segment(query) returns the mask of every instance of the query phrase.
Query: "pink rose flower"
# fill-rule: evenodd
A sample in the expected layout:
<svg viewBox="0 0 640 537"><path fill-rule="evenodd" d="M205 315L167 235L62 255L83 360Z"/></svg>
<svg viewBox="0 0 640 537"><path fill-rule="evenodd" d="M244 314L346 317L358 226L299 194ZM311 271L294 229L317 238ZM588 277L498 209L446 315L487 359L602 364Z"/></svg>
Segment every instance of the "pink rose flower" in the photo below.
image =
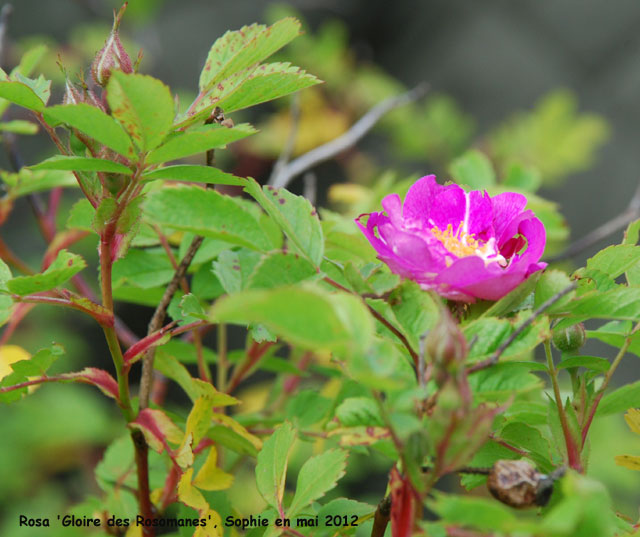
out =
<svg viewBox="0 0 640 537"><path fill-rule="evenodd" d="M379 255L394 273L415 281L425 289L432 289L442 296L455 301L473 302L477 299L498 300L512 290L533 273L546 268L546 263L539 261L545 248L546 235L544 226L531 210L525 210L527 198L519 193L504 193L491 197L484 191L466 192L456 184L442 186L437 183L433 174L417 181L409 190L403 205L398 194L387 195L381 203L385 211L360 215L355 221ZM366 224L361 220L368 215Z"/></svg>

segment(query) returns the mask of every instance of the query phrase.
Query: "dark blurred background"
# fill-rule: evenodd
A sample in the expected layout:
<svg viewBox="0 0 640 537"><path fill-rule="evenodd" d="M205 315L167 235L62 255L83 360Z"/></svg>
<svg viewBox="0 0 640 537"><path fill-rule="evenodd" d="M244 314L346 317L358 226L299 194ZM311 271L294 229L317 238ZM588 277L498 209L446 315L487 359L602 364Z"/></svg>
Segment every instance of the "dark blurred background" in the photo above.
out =
<svg viewBox="0 0 640 537"><path fill-rule="evenodd" d="M434 90L451 96L476 122L480 134L518 110L527 109L551 90L567 88L574 92L582 109L601 114L611 126L611 137L589 170L573 174L563 185L544 195L560 203L574 237L613 217L625 207L638 182L638 118L637 96L640 92L640 4L632 0L620 0L614 5L596 0L564 0L551 2L495 0L480 2L453 0L397 1L392 4L381 0L301 0L279 4L294 7L313 31L332 19L342 21L348 32L348 45L359 61L374 63L408 87L426 79ZM212 41L226 31L256 21L264 21L272 2L264 0L207 1L203 0L132 0L122 31L145 51L142 70L162 79L175 89L193 89ZM113 6L120 3L103 0L16 0L8 35L18 41L38 35L49 36L61 44L68 43L71 32L82 26L109 26Z"/></svg>
<svg viewBox="0 0 640 537"><path fill-rule="evenodd" d="M451 97L459 115L471 125L465 144L483 148L494 130L514 115L530 113L546 95L559 89L569 89L578 114L597 115L596 135L584 139L592 155L556 180L544 181L539 195L558 203L574 239L624 211L637 186L640 155L637 148L640 83L640 4L634 0L618 0L615 4L594 0L519 1L487 0L480 2L456 0L304 0L280 3L258 0L131 0L121 31L132 58L140 47L144 50L141 70L163 80L188 103L195 95L199 74L212 42L224 32L254 22L272 22L279 13L296 13L306 22L308 38L331 28L330 36L341 36L342 44L326 39L327 50L341 46L349 60L345 64L322 66L323 56L306 58L304 48L280 53L279 60L288 60L323 78L323 66L337 78L326 85L336 91L327 109L336 113L336 122L347 127L384 93L411 87L424 80L430 84L431 93ZM101 47L111 26L112 10L120 3L107 0L15 0L8 28L9 50L5 62L10 69L30 43L44 36L50 47L46 76L55 77L55 58L59 53L72 74L87 69L93 55ZM320 205L332 199L328 187L349 180L347 171L366 183L353 167L400 170L400 179L437 171L441 179L448 179L446 163L457 151L440 160L419 156L420 140L433 134L416 128L412 135L412 151L389 151L379 129L359 145L368 158L353 157L350 165L323 164L316 171ZM61 339L79 367L88 360L109 367L105 348L93 349L91 339L102 337L86 322L73 320L77 338L56 329L65 318L51 311L16 334L15 342L28 348L31 337ZM46 244L39 236L26 202L19 201L8 225L3 228L3 239L35 266ZM340 87L339 72L346 66L372 66L385 75L372 81L371 102L349 103L348 88ZM235 170L266 180L274 157L259 141L244 161L237 155L222 163ZM606 476L614 472L620 495L626 497L632 512L634 480L630 472L616 468L610 460L593 462L594 472ZM52 147L43 136L20 138L24 161L31 164L51 154ZM274 106L260 107L241 119L262 124L267 134L283 130L267 121L272 112L286 113L289 100ZM44 433L20 440L13 451L0 447L0 478L21 450L32 449ZM124 305L120 311L140 336L145 332L151 309ZM96 433L87 433L93 442L107 441L119 422L106 408L93 414L103 416L104 428ZM620 434L621 417L595 434L605 445L610 434ZM576 267L601 246L619 241L621 232L575 257ZM59 73L54 81L52 102L60 102L64 82ZM0 427L9 432L12 427L8 409L0 409ZM610 356L610 347L590 342L589 353ZM632 358L619 370L622 377L638 374ZM16 502L32 506L27 490L19 490ZM78 455L87 467L95 463L96 452ZM12 494L10 486L0 488L0 504ZM344 95L350 111L342 113L337 95ZM82 397L68 408L87 405L81 388ZM5 155L0 156L0 168L10 169ZM54 422L66 413L61 408L58 415L45 418ZM299 178L290 188L301 191ZM18 484L20 470L10 472ZM20 508L12 501L11 513ZM63 470L58 479L68 479ZM580 136L574 143L580 150Z"/></svg>

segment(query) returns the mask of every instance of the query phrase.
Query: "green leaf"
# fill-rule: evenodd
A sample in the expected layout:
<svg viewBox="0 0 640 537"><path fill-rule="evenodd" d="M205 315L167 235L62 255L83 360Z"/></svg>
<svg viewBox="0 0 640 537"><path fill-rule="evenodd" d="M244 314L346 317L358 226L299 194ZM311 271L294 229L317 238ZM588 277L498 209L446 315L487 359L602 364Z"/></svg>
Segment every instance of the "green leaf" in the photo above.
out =
<svg viewBox="0 0 640 537"><path fill-rule="evenodd" d="M260 493L268 504L279 510L282 506L288 461L296 437L296 433L289 422L285 422L265 441L262 448L257 457L256 472L256 484Z"/></svg>
<svg viewBox="0 0 640 537"><path fill-rule="evenodd" d="M558 270L547 270L541 275L536 287L534 299L534 308L539 308L545 302L570 285L571 281L568 275L562 271ZM560 311L564 311L565 307L574 295L576 291L572 291L558 301L552 306L545 311L551 313Z"/></svg>
<svg viewBox="0 0 640 537"><path fill-rule="evenodd" d="M7 295L3 293L0 293L0 326L4 325L10 318L13 304L13 300ZM6 284L12 277L10 269L6 263L0 258L0 291L7 291L7 287Z"/></svg>
<svg viewBox="0 0 640 537"><path fill-rule="evenodd" d="M258 289L266 289L293 284L316 277L318 273L312 264L305 259L295 254L278 252L274 252L262 258L252 272L247 283L247 288Z"/></svg>
<svg viewBox="0 0 640 537"><path fill-rule="evenodd" d="M640 247L633 245L624 244L610 246L600 251L587 261L586 272L593 269L604 273L614 279L640 262Z"/></svg>
<svg viewBox="0 0 640 537"><path fill-rule="evenodd" d="M512 187L530 192L534 192L540 187L542 179L537 169L533 167L527 167L518 162L513 162L508 165L503 181L503 185L507 187Z"/></svg>
<svg viewBox="0 0 640 537"><path fill-rule="evenodd" d="M608 291L591 293L575 300L567 305L563 310L571 315L572 319L562 320L556 327L560 329L583 319L594 318L626 320L636 321L640 320L640 288L624 286Z"/></svg>
<svg viewBox="0 0 640 537"><path fill-rule="evenodd" d="M217 148L223 148L228 144L251 135L258 131L249 124L240 124L231 128L215 124L190 128L188 131L177 133L168 138L165 143L150 153L146 161L150 165L183 158Z"/></svg>
<svg viewBox="0 0 640 537"><path fill-rule="evenodd" d="M248 183L245 189L263 208L280 227L300 253L307 257L317 268L322 260L324 247L322 230L319 219L315 210L308 200L301 196L297 196L284 189L276 189L267 185L263 190L254 179L248 179Z"/></svg>
<svg viewBox="0 0 640 537"><path fill-rule="evenodd" d="M163 249L130 249L124 257L116 261L113 265L112 279L114 288L129 284L145 289L151 288L166 284L171 280L175 272L175 270Z"/></svg>
<svg viewBox="0 0 640 537"><path fill-rule="evenodd" d="M27 135L35 134L39 131L38 125L30 121L22 120L13 120L0 123L0 131L5 132L9 132L18 134Z"/></svg>
<svg viewBox="0 0 640 537"><path fill-rule="evenodd" d="M214 305L209 314L209 319L213 322L227 322L244 324L261 323L276 334L294 344L306 349L317 351L325 350L348 356L362 352L368 347L373 331L373 323L368 311L360 299L343 293L329 293L312 286L287 286L268 290L247 290L221 298Z"/></svg>
<svg viewBox="0 0 640 537"><path fill-rule="evenodd" d="M28 167L33 170L68 170L91 171L101 171L121 174L132 175L132 170L117 162L105 159L73 156L56 155L37 164Z"/></svg>
<svg viewBox="0 0 640 537"><path fill-rule="evenodd" d="M191 364L195 364L198 362L196 349L195 349L194 345L178 339L173 339L156 349L156 356L164 354L182 363ZM217 360L216 354L210 349L206 347L202 348L204 360L208 363L215 363Z"/></svg>
<svg viewBox="0 0 640 537"><path fill-rule="evenodd" d="M507 319L481 318L463 326L463 332L468 341L476 340L468 355L469 363L488 357L497 350L526 319L530 312L523 313L515 318L513 324ZM523 353L533 348L550 335L547 317L542 316L525 329L505 350L502 355L503 359Z"/></svg>
<svg viewBox="0 0 640 537"><path fill-rule="evenodd" d="M34 275L17 277L7 282L7 287L11 292L22 296L37 292L46 291L56 288L68 280L82 269L86 267L85 261L78 255L69 252L63 249L58 254L56 258L46 270L42 273Z"/></svg>
<svg viewBox="0 0 640 537"><path fill-rule="evenodd" d="M392 310L395 316L414 349L419 349L419 338L429 330L434 327L439 317L439 311L438 306L430 294L423 291L415 282L409 281L405 281L392 292L389 298L389 302Z"/></svg>
<svg viewBox="0 0 640 537"><path fill-rule="evenodd" d="M45 104L41 98L37 95L35 91L26 84L22 82L12 81L0 81L0 98L3 98L13 103L28 109L40 112L45 109Z"/></svg>
<svg viewBox="0 0 640 537"><path fill-rule="evenodd" d="M227 113L243 109L279 98L289 94L315 85L322 82L312 75L300 68L287 63L272 63L259 66L240 84L236 85L229 91L222 91L219 96L215 91L209 97L209 102L213 102Z"/></svg>
<svg viewBox="0 0 640 537"><path fill-rule="evenodd" d="M385 425L380 415L380 411L377 404L373 399L366 397L348 397L338 407L335 412L336 417L344 427L363 426L383 426Z"/></svg>
<svg viewBox="0 0 640 537"><path fill-rule="evenodd" d="M326 517L346 517L350 522L352 516L356 516L360 519L375 512L375 506L349 499L343 498L337 498L322 506L318 512L318 519L325 522ZM334 528L321 524L317 529L319 534L334 533Z"/></svg>
<svg viewBox="0 0 640 537"><path fill-rule="evenodd" d="M4 181L9 187L9 197L15 198L35 192L44 191L57 187L78 187L77 181L71 173L65 171L55 170L49 170L33 171L23 167L17 174L0 173Z"/></svg>
<svg viewBox="0 0 640 537"><path fill-rule="evenodd" d="M161 179L165 180L195 182L210 184L241 185L244 183L242 179L231 174L223 172L217 168L207 166L189 165L176 165L159 168L142 174L141 181L149 181Z"/></svg>
<svg viewBox="0 0 640 537"><path fill-rule="evenodd" d="M288 517L295 517L307 505L323 496L337 485L337 481L344 475L346 466L347 452L343 450L330 449L321 454L308 459L299 471L295 495L287 512Z"/></svg>
<svg viewBox="0 0 640 537"><path fill-rule="evenodd" d="M260 260L260 255L253 251L245 249L241 249L236 251L228 250L221 253L213 264L213 271L227 293L236 293L246 288L249 279L254 269Z"/></svg>
<svg viewBox="0 0 640 537"><path fill-rule="evenodd" d="M598 407L597 412L597 416L605 416L613 414L623 413L630 408L635 408L640 407L640 380L623 386L605 395L602 399Z"/></svg>
<svg viewBox="0 0 640 537"><path fill-rule="evenodd" d="M135 160L135 152L130 138L117 121L98 108L84 103L69 105L60 105L47 108L44 112L45 120L53 126L65 124L84 133L97 141L129 159Z"/></svg>
<svg viewBox="0 0 640 537"><path fill-rule="evenodd" d="M551 448L548 441L544 438L539 430L527 424L520 422L514 422L506 425L499 433L499 437L509 444L524 450L528 452L528 457L535 463L538 470L545 473L553 470L551 459Z"/></svg>
<svg viewBox="0 0 640 537"><path fill-rule="evenodd" d="M249 210L247 202L238 198L226 196L212 190L206 190L197 187L180 185L174 188L166 188L150 194L145 205L145 215L156 223L172 228L226 241L260 251L268 251L274 247L270 237L259 223L254 212Z"/></svg>
<svg viewBox="0 0 640 537"><path fill-rule="evenodd" d="M198 84L202 93L218 82L237 72L241 71L266 59L300 34L300 22L293 18L286 18L269 27L255 24L244 27L237 31L230 31L226 33L213 44L206 61Z"/></svg>
<svg viewBox="0 0 640 537"><path fill-rule="evenodd" d="M49 368L60 356L64 354L64 349L59 344L54 344L47 348L41 349L34 355L30 359L17 361L10 365L13 371L25 377L34 376L42 376L46 374Z"/></svg>
<svg viewBox="0 0 640 537"><path fill-rule="evenodd" d="M286 419L290 420L300 429L304 429L309 428L327 418L330 411L334 405L334 400L323 396L315 390L305 389L288 398L285 415ZM264 360L261 360L261 369L262 365ZM301 374L299 370L295 374Z"/></svg>
<svg viewBox="0 0 640 537"><path fill-rule="evenodd" d="M542 272L538 271L532 275L510 292L495 303L481 315L484 317L499 317L511 312L521 305L524 301L535 289Z"/></svg>
<svg viewBox="0 0 640 537"><path fill-rule="evenodd" d="M449 167L449 172L457 183L466 185L473 190L488 188L492 186L496 183L496 176L491 162L486 155L477 150L469 150L452 162Z"/></svg>
<svg viewBox="0 0 640 537"><path fill-rule="evenodd" d="M160 81L149 76L137 74L128 74L118 71L114 71L108 82L107 91L107 100L114 116L121 124L141 151L150 151L159 145L170 131L173 123L174 113L174 102L169 88Z"/></svg>
<svg viewBox="0 0 640 537"><path fill-rule="evenodd" d="M592 356L570 356L566 358L563 358L556 368L559 369L563 369L575 367L583 367L594 371L605 372L609 370L610 366L610 362L604 358Z"/></svg>
<svg viewBox="0 0 640 537"><path fill-rule="evenodd" d="M598 339L603 342L618 348L622 347L627 337L631 336L631 342L628 351L640 357L640 333L631 334L634 324L630 321L611 321L598 328L597 330L587 330L587 337Z"/></svg>
<svg viewBox="0 0 640 537"><path fill-rule="evenodd" d="M513 397L515 393L524 393L540 388L542 384L539 378L529 371L545 367L535 362L501 362L487 369L479 371L469 376L469 384L474 394L474 400L480 402L486 401L502 403Z"/></svg>
<svg viewBox="0 0 640 537"><path fill-rule="evenodd" d="M477 529L490 531L499 530L508 530L518 520L509 508L492 499L467 496L446 495L439 492L434 492L435 501L430 502L429 507L445 521L450 524L472 527Z"/></svg>
<svg viewBox="0 0 640 537"><path fill-rule="evenodd" d="M24 76L31 76L35 68L45 55L47 53L48 47L43 44L38 44L26 51L22 56L18 65L11 70L11 77L18 73Z"/></svg>

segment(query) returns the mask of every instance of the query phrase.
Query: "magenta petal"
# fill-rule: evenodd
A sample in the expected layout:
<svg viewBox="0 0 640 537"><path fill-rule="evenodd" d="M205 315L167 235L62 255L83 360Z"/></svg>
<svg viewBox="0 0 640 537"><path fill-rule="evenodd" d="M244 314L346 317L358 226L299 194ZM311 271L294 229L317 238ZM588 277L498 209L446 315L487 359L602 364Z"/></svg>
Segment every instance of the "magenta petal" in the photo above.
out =
<svg viewBox="0 0 640 537"><path fill-rule="evenodd" d="M509 224L523 211L527 203L526 197L517 193L503 193L491 198L493 213L493 224L496 238L500 238Z"/></svg>
<svg viewBox="0 0 640 537"><path fill-rule="evenodd" d="M429 175L420 179L409 188L404 202L403 211L403 215L405 220L408 225L419 225L426 228L433 227L429 223L429 215L436 195L443 187L437 184L435 175Z"/></svg>
<svg viewBox="0 0 640 537"><path fill-rule="evenodd" d="M362 223L363 214L355 220L380 257L393 272L417 282L423 289L431 289L450 300L472 302L478 299L497 300L512 290L533 273L545 268L546 264L539 261L545 247L546 233L543 225L533 212L525 209L527 201L523 194L505 193L491 198L483 191L466 192L457 185L442 186L437 184L434 176L426 176L415 183L409 190L403 206L399 197L394 194L385 197L382 204L386 214L376 212L369 214L366 225Z"/></svg>
<svg viewBox="0 0 640 537"><path fill-rule="evenodd" d="M492 224L493 220L493 212L491 199L486 192L477 191L467 192L467 202L465 215L467 223L467 232L474 235L475 237L485 241L494 235Z"/></svg>
<svg viewBox="0 0 640 537"><path fill-rule="evenodd" d="M392 194L385 197L381 202L384 209L387 214L391 220L394 226L399 227L399 228L403 226L403 222L402 203L398 194Z"/></svg>
<svg viewBox="0 0 640 537"><path fill-rule="evenodd" d="M456 185L450 185L441 189L436 197L430 214L429 221L443 231L450 225L455 233L460 223L464 221L466 210L466 198L464 190Z"/></svg>

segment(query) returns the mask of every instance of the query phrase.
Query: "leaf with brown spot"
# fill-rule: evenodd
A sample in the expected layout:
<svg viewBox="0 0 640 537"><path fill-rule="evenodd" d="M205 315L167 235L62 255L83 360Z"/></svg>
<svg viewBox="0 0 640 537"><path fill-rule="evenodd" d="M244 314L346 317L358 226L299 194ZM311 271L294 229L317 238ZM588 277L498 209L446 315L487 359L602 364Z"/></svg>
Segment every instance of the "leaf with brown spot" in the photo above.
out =
<svg viewBox="0 0 640 537"><path fill-rule="evenodd" d="M126 74L122 72L114 72L109 81L107 88L107 100L114 116L128 133L141 151L149 151L160 145L171 129L174 117L174 102L169 88L160 81L149 76L137 74Z"/></svg>

